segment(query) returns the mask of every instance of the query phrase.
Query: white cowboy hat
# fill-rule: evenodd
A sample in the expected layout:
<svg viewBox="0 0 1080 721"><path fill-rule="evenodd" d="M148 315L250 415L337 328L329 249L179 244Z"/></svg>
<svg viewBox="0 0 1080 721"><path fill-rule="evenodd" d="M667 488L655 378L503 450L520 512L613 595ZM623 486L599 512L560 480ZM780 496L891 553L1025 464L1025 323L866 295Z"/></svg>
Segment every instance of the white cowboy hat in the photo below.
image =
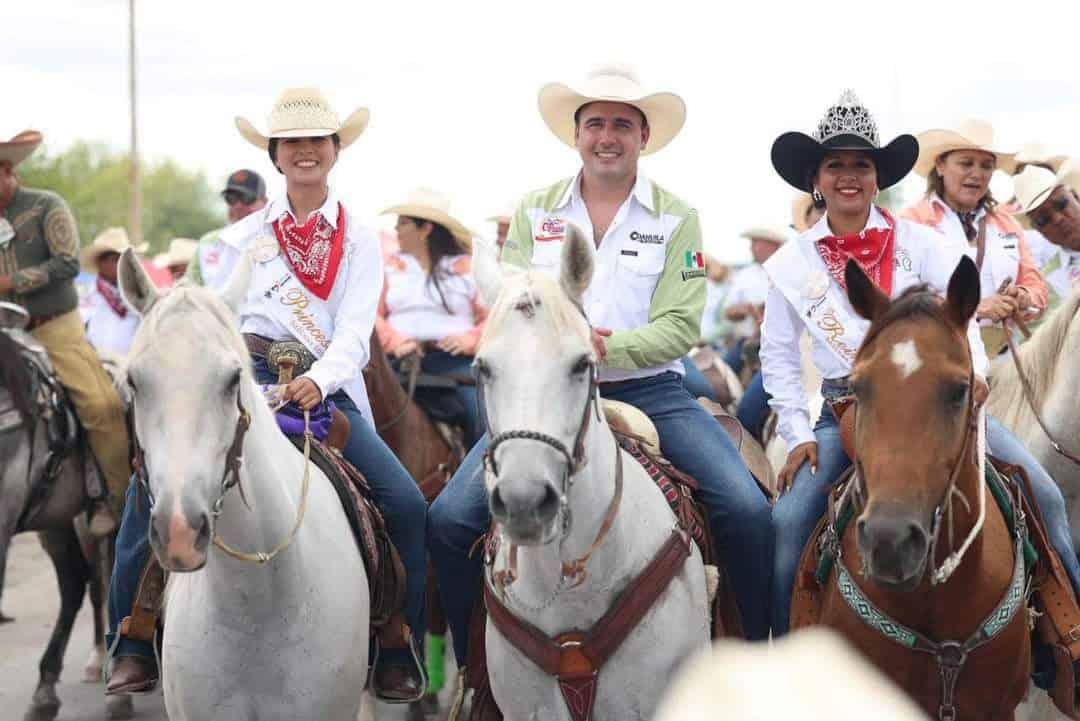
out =
<svg viewBox="0 0 1080 721"><path fill-rule="evenodd" d="M506 205L497 214L487 217L485 220L490 222L511 224L516 208L512 205Z"/></svg>
<svg viewBox="0 0 1080 721"><path fill-rule="evenodd" d="M198 248L198 241L186 238L175 238L170 241L169 246L167 251L158 255L153 258L153 263L160 268L166 268L178 265L183 265L190 264L196 255Z"/></svg>
<svg viewBox="0 0 1080 721"><path fill-rule="evenodd" d="M1044 203L1056 188L1065 184L1055 173L1043 167L1036 165L1027 165L1024 170L1013 178L1015 196L1021 213L1030 213Z"/></svg>
<svg viewBox="0 0 1080 721"><path fill-rule="evenodd" d="M914 167L914 172L923 177L927 177L939 157L949 152L969 149L987 152L995 156L997 161L996 168L1010 175L1016 168L1015 153L1004 152L994 144L994 130L990 123L975 119L962 121L955 129L932 129L919 134L917 138L919 145L919 155Z"/></svg>
<svg viewBox="0 0 1080 721"><path fill-rule="evenodd" d="M344 149L354 142L364 130L369 122L370 114L368 108L361 108L355 111L341 123L323 93L318 88L287 88L277 99L267 119L268 134L263 136L249 120L239 116L234 119L241 136L260 149L267 150L270 138L322 137L337 134L340 140L340 148Z"/></svg>
<svg viewBox="0 0 1080 721"><path fill-rule="evenodd" d="M1023 147L1015 156L1015 160L1017 164L1041 164L1050 166L1055 173L1059 172L1062 166L1068 159L1067 155L1052 153L1047 145L1037 142L1030 142Z"/></svg>
<svg viewBox="0 0 1080 721"><path fill-rule="evenodd" d="M1063 164L1057 175L1063 184L1071 188L1078 193L1080 193L1080 158L1069 157Z"/></svg>
<svg viewBox="0 0 1080 721"><path fill-rule="evenodd" d="M749 228L738 235L740 237L752 240L759 239L770 241L782 246L788 241L790 234L784 229L777 226L769 225L760 225Z"/></svg>
<svg viewBox="0 0 1080 721"><path fill-rule="evenodd" d="M434 190L427 188L418 188L411 191L403 203L389 207L382 211L381 215L396 215L422 219L444 226L463 247L466 252L471 252L473 233L463 224L449 214L450 202L448 197Z"/></svg>
<svg viewBox="0 0 1080 721"><path fill-rule="evenodd" d="M809 193L801 192L797 192L793 198L792 203L792 227L797 233L801 233L809 229L806 219L808 213L813 204L813 198Z"/></svg>
<svg viewBox="0 0 1080 721"><path fill-rule="evenodd" d="M101 232L98 236L94 238L93 242L80 252L80 266L86 271L96 273L98 260L107 253L121 254L127 248L132 247L126 230L121 227L111 227ZM148 245L144 243L134 249L137 254L145 253Z"/></svg>
<svg viewBox="0 0 1080 721"><path fill-rule="evenodd" d="M32 153L43 140L42 134L34 130L24 130L5 142L0 142L0 162L5 161L10 162L12 166L16 166Z"/></svg>
<svg viewBox="0 0 1080 721"><path fill-rule="evenodd" d="M560 83L548 83L541 88L538 100L541 116L551 131L568 146L575 147L575 113L586 104L599 101L623 103L633 106L644 113L651 135L641 155L653 153L667 145L680 131L686 119L686 106L681 97L671 92L646 92L631 69L621 65L607 65L598 68L589 73L581 84L575 87Z"/></svg>

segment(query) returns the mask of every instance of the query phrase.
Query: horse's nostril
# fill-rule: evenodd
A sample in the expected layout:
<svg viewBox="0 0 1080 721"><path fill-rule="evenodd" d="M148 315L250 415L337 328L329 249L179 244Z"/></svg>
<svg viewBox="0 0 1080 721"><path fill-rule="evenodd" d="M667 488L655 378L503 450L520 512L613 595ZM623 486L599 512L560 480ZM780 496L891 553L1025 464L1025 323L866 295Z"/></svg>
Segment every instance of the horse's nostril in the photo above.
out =
<svg viewBox="0 0 1080 721"><path fill-rule="evenodd" d="M539 512L542 518L550 518L558 512L560 504L560 497L556 490L550 485L546 485L544 495L539 507Z"/></svg>
<svg viewBox="0 0 1080 721"><path fill-rule="evenodd" d="M919 525L914 523L909 523L908 532L906 538L901 542L900 551L913 557L920 557L926 552L928 545L927 535Z"/></svg>
<svg viewBox="0 0 1080 721"><path fill-rule="evenodd" d="M198 528L195 540L194 545L197 550L202 551L208 547L210 539L210 519L205 513L200 515L200 524Z"/></svg>

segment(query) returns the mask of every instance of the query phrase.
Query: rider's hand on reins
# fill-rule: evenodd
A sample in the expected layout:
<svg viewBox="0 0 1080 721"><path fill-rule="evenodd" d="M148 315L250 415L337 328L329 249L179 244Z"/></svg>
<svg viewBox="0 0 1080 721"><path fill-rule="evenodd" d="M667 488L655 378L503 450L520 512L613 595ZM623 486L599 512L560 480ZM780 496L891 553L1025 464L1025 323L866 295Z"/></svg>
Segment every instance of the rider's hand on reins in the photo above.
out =
<svg viewBox="0 0 1080 721"><path fill-rule="evenodd" d="M456 356L458 355L467 354L471 346L470 338L466 335L451 335L443 338L436 343L436 347L441 350Z"/></svg>
<svg viewBox="0 0 1080 721"><path fill-rule="evenodd" d="M322 399L322 394L317 385L309 378L303 377L299 377L290 382L285 390L284 399L293 402L303 410L310 410L320 403Z"/></svg>
<svg viewBox="0 0 1080 721"><path fill-rule="evenodd" d="M391 353L395 358L400 359L415 354L421 357L423 356L423 352L419 343L412 339L408 339L396 347Z"/></svg>
<svg viewBox="0 0 1080 721"><path fill-rule="evenodd" d="M607 352L604 338L611 336L613 331L607 328L593 327L591 330L591 341L599 361L605 360Z"/></svg>
<svg viewBox="0 0 1080 721"><path fill-rule="evenodd" d="M777 490L781 495L793 487L795 477L803 464L809 462L811 473L817 474L818 449L816 441L809 441L796 446L790 453L786 462L777 477Z"/></svg>
<svg viewBox="0 0 1080 721"><path fill-rule="evenodd" d="M1019 306L1015 297L1001 293L996 293L981 300L976 311L976 318L980 320L987 319L993 322L999 322L1014 315L1017 311Z"/></svg>

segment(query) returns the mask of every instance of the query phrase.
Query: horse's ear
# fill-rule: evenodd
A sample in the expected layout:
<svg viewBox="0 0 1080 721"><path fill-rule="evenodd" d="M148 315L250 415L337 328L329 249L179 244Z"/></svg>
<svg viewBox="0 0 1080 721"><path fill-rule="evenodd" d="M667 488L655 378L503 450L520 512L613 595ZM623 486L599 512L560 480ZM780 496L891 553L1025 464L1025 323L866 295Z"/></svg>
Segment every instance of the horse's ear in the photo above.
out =
<svg viewBox="0 0 1080 721"><path fill-rule="evenodd" d="M974 262L967 255L963 255L952 274L948 284L946 298L946 314L952 323L961 330L966 330L969 322L975 313L981 296L981 289L979 272Z"/></svg>
<svg viewBox="0 0 1080 721"><path fill-rule="evenodd" d="M246 296L253 269L253 259L250 252L244 252L233 269L226 284L219 293L221 298L234 314L238 314L241 306Z"/></svg>
<svg viewBox="0 0 1080 721"><path fill-rule="evenodd" d="M146 314L161 295L153 281L143 267L137 256L132 248L128 248L122 253L118 268L118 283L122 296L130 307L141 316Z"/></svg>
<svg viewBox="0 0 1080 721"><path fill-rule="evenodd" d="M847 287L848 298L855 311L862 317L872 322L878 318L888 307L890 302L888 297L874 284L854 260L849 259L845 267L845 280Z"/></svg>
<svg viewBox="0 0 1080 721"><path fill-rule="evenodd" d="M572 223L566 223L566 234L561 253L561 264L560 281L563 289L574 301L580 303L592 279L595 265L595 250L592 244L578 227Z"/></svg>
<svg viewBox="0 0 1080 721"><path fill-rule="evenodd" d="M493 306L499 294L502 284L502 270L498 261L496 247L478 238L473 238L473 253L472 271L484 305L489 308Z"/></svg>

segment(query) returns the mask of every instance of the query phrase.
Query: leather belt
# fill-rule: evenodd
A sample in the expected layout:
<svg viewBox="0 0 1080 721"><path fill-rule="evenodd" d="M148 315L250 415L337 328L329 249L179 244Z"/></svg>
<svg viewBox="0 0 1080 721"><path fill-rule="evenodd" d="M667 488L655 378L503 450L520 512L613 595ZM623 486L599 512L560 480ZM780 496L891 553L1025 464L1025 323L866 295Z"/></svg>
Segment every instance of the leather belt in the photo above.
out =
<svg viewBox="0 0 1080 721"><path fill-rule="evenodd" d="M643 379L637 378L620 381L600 382L599 381L598 386L602 396L608 393L618 392L627 388L641 381Z"/></svg>
<svg viewBox="0 0 1080 721"><path fill-rule="evenodd" d="M270 348L274 341L270 339L260 335L248 333L243 333L243 339L250 354L260 359L265 359Z"/></svg>

